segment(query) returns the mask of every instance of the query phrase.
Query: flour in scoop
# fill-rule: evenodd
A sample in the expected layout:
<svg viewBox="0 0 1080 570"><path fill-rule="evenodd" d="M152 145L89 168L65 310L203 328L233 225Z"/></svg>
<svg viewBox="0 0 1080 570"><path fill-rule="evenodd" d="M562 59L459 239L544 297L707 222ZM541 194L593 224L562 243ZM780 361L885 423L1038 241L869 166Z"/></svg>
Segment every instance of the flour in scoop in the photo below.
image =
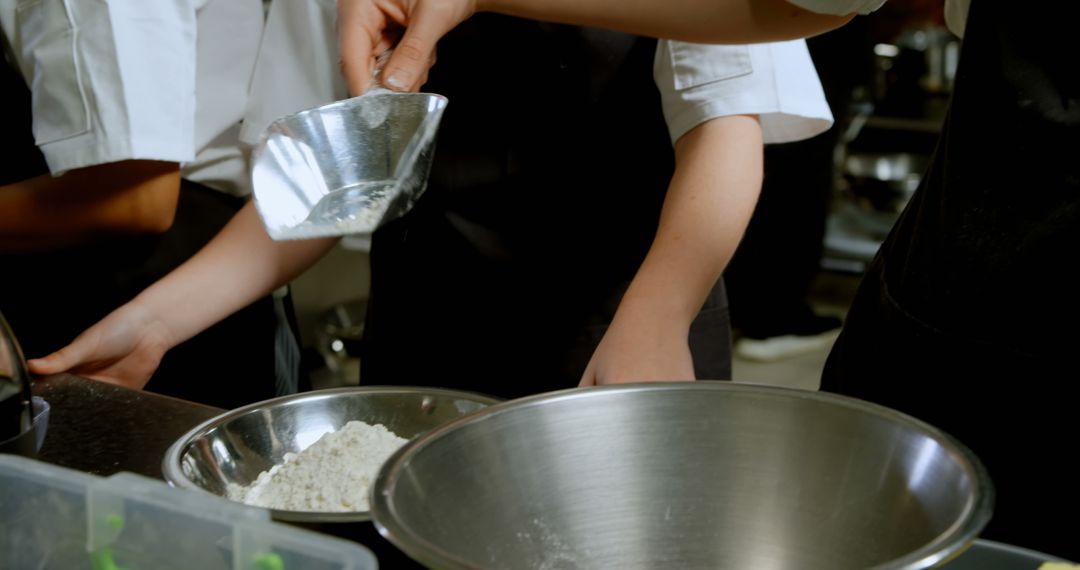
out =
<svg viewBox="0 0 1080 570"><path fill-rule="evenodd" d="M372 425L358 421L350 421L337 431L328 433L299 454L289 453L285 455L284 462L260 474L256 480L248 486L230 485L227 493L230 499L251 505L282 510L317 512L356 512L369 510L368 491L384 461L407 442L380 424Z"/></svg>

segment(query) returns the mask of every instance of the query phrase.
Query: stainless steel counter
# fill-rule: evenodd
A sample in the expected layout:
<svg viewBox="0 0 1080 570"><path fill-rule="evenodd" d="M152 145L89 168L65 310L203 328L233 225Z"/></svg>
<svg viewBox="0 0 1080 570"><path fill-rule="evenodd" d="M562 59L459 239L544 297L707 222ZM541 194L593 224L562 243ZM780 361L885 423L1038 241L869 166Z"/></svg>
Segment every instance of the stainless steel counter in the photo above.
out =
<svg viewBox="0 0 1080 570"><path fill-rule="evenodd" d="M51 407L47 434L38 459L58 465L103 476L125 471L162 479L161 461L167 448L184 433L199 423L224 412L220 409L151 393L131 390L70 375L58 375L34 382L34 394L45 399Z"/></svg>

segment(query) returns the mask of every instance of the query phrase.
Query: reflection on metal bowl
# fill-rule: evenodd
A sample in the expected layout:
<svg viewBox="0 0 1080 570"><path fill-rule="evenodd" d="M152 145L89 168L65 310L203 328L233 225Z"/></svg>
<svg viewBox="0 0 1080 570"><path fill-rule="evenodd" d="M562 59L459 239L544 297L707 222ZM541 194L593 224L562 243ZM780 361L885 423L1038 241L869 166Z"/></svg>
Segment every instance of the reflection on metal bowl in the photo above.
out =
<svg viewBox="0 0 1080 570"><path fill-rule="evenodd" d="M937 566L969 546L991 516L992 487L984 468L967 449L933 427L886 408L830 394L716 382L684 382L574 389L506 402L437 428L411 441L384 464L372 493L372 514L383 535L422 564L442 570L729 569L797 568L803 570L884 569L913 570Z"/></svg>

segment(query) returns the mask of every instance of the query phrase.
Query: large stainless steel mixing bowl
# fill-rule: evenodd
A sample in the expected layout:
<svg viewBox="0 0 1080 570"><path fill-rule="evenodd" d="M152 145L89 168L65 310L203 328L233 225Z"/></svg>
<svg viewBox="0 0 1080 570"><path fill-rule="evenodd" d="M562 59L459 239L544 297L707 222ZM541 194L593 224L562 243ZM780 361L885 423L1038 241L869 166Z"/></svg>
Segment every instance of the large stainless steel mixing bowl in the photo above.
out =
<svg viewBox="0 0 1080 570"><path fill-rule="evenodd" d="M506 402L450 423L415 439L386 461L372 490L372 513L382 534L413 558L435 569L529 570L642 569L832 570L877 568L918 569L939 565L971 544L991 516L992 485L977 458L946 434L903 414L864 402L827 394L717 382L647 384L571 390Z"/></svg>
<svg viewBox="0 0 1080 570"><path fill-rule="evenodd" d="M452 420L498 402L495 398L473 393L432 388L408 387L360 387L314 391L260 402L225 413L200 424L181 437L167 450L162 467L165 478L175 486L205 491L223 497L229 483L248 485L262 472L282 462L286 453L302 451L326 433L339 429L350 420L360 420L372 424L382 424L400 437L409 438ZM270 510L273 518L283 521L310 523L338 523L370 520L369 512L328 513Z"/></svg>

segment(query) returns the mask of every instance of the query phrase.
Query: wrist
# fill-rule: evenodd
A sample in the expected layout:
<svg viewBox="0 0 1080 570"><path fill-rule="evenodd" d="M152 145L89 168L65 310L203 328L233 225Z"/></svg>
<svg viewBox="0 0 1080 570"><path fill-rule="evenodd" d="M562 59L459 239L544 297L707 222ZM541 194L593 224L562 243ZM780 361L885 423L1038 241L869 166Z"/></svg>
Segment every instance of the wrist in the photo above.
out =
<svg viewBox="0 0 1080 570"><path fill-rule="evenodd" d="M152 308L147 299L140 295L120 309L123 313L123 321L138 331L140 336L146 339L152 339L153 343L159 345L167 352L183 340L160 313Z"/></svg>
<svg viewBox="0 0 1080 570"><path fill-rule="evenodd" d="M678 336L688 332L691 324L700 308L700 304L662 294L654 294L642 287L635 288L633 283L620 302L613 319L612 326L625 326L641 330L651 330L658 336Z"/></svg>
<svg viewBox="0 0 1080 570"><path fill-rule="evenodd" d="M708 294L715 282L695 284L689 282L696 281L678 273L651 271L649 267L643 266L628 288L619 305L616 316L623 314L626 318L663 324L667 327L680 327L688 329L703 305Z"/></svg>

